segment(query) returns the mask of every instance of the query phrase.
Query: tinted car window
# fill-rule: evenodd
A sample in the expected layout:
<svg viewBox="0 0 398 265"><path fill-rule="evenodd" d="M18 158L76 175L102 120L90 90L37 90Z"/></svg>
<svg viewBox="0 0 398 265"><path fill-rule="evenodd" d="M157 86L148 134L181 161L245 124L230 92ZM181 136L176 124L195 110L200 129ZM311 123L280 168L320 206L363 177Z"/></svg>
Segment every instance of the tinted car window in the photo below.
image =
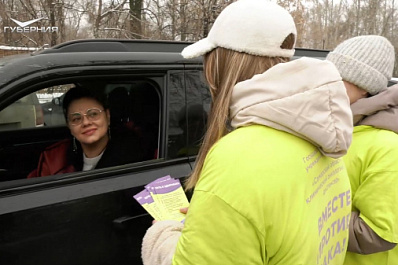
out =
<svg viewBox="0 0 398 265"><path fill-rule="evenodd" d="M193 156L197 155L202 142L204 134L206 130L208 113L210 109L211 101L211 96L202 71L194 70L185 71L185 80L187 103L183 113L180 113L180 123L186 124L186 129L185 133L187 137L186 144L180 151L180 155Z"/></svg>
<svg viewBox="0 0 398 265"><path fill-rule="evenodd" d="M179 153L180 149L182 149L186 144L186 136L184 133L186 130L186 124L181 122L181 114L184 112L186 104L186 95L184 84L184 71L178 71L176 72L171 72L169 75L169 103L168 101L169 109L168 132L168 150L167 157L172 158L181 157L185 155Z"/></svg>

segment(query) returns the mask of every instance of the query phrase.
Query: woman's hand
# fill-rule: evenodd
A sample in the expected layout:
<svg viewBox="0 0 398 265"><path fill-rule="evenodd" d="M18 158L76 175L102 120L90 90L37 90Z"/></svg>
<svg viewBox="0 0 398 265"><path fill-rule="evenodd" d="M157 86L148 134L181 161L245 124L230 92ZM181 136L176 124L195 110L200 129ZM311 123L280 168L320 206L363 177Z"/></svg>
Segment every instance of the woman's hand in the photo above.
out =
<svg viewBox="0 0 398 265"><path fill-rule="evenodd" d="M180 211L181 213L186 214L187 214L188 210L188 207L183 207L185 208L181 208Z"/></svg>

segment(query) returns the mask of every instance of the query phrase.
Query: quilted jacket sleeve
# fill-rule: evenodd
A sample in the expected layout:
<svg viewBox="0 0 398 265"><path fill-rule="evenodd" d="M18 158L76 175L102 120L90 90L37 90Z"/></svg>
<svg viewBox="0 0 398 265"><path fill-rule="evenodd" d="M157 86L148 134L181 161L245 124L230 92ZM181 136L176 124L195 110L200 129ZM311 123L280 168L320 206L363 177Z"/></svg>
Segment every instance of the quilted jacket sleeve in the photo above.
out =
<svg viewBox="0 0 398 265"><path fill-rule="evenodd" d="M170 265L172 262L172 258L174 254L176 246L180 236L183 226L184 225L176 221L169 220L165 221L158 221L147 230L146 234L143 239L142 248L142 259L144 265Z"/></svg>

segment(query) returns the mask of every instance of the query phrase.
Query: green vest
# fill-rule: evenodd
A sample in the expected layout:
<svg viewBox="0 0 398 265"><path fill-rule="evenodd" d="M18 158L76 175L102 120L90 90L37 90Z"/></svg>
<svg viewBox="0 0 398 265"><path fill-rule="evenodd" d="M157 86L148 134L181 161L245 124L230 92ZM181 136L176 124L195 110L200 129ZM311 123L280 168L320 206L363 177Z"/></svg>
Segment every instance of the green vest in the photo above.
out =
<svg viewBox="0 0 398 265"><path fill-rule="evenodd" d="M194 191L184 228L173 259L173 264L219 265L232 264L279 264L283 265L298 264L307 265L326 264L339 265L343 263L347 246L349 221L351 206L351 194L348 177L342 160L323 156L315 146L296 136L261 125L253 125L235 130L216 143L207 156L200 179Z"/></svg>

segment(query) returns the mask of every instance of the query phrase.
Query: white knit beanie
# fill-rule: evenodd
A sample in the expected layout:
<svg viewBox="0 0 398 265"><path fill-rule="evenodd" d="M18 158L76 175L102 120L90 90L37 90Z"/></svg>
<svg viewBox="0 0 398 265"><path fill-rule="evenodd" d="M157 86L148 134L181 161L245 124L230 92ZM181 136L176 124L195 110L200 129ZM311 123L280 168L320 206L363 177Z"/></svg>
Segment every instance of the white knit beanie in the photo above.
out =
<svg viewBox="0 0 398 265"><path fill-rule="evenodd" d="M287 36L293 34L296 39L297 34L295 24L291 15L284 9L275 3L265 0L239 0L227 6L219 15L215 21L207 37L185 48L181 53L184 58L192 58L201 56L209 52L217 47L221 47L239 52L243 52L254 55L273 57L284 57L291 58L294 54L294 48L290 49L282 49L281 46Z"/></svg>
<svg viewBox="0 0 398 265"><path fill-rule="evenodd" d="M341 75L343 80L347 81L357 86L362 89L366 90L369 94L374 95L378 93L383 89L387 87L388 81L391 79L393 71L395 59L395 54L393 45L385 38L381 36L371 35L352 37L338 45L333 51L329 53L326 59L334 63Z"/></svg>

